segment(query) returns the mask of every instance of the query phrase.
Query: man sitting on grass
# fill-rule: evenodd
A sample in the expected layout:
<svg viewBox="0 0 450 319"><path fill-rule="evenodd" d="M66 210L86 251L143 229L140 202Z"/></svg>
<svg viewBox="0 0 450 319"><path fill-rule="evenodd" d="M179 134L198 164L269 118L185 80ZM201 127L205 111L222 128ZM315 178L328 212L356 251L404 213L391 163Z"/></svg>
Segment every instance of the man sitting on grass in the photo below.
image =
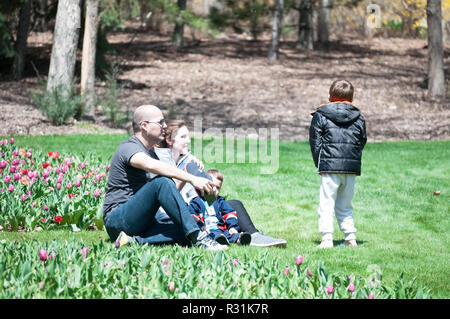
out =
<svg viewBox="0 0 450 319"><path fill-rule="evenodd" d="M225 250L227 246L218 244L207 232L201 231L192 217L173 179L190 183L202 192L211 193L215 183L205 178L195 176L176 168L169 164L160 161L154 151L154 147L164 139L166 125L162 112L158 107L151 105L142 105L135 110L133 118L134 135L121 143L115 152L111 162L104 204L104 217L106 231L111 239L119 246L135 241L140 244L159 244L168 243L191 244L210 250ZM174 224L161 224L156 221L155 215L161 205L172 220Z"/></svg>

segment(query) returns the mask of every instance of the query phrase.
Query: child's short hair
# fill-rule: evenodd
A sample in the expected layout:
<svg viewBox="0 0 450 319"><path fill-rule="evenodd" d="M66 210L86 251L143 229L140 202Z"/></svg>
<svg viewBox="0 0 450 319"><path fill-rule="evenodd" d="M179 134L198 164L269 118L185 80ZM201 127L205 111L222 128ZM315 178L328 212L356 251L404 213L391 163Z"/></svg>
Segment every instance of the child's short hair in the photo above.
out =
<svg viewBox="0 0 450 319"><path fill-rule="evenodd" d="M223 175L216 169L211 169L207 171L208 174L220 181L223 182Z"/></svg>
<svg viewBox="0 0 450 319"><path fill-rule="evenodd" d="M353 100L354 88L352 84L348 81L346 80L335 80L332 84L329 91L330 99L330 101L342 101L346 100L352 102Z"/></svg>

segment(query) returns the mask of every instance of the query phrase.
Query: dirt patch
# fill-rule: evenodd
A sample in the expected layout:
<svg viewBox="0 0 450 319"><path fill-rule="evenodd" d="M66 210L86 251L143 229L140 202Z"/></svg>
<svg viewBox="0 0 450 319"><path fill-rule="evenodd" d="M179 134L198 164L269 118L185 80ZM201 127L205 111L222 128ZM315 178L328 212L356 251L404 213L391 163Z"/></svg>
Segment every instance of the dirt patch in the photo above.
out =
<svg viewBox="0 0 450 319"><path fill-rule="evenodd" d="M252 41L245 38L224 36L214 40L188 41L187 46L180 52L172 48L169 36L155 34L151 32L139 33L129 45L132 34L132 28L110 35L108 39L118 54L107 58L119 64L120 72L119 78L124 87L120 99L124 109L134 110L138 105L151 103L158 105L173 117L185 119L192 128L194 120L202 120L203 129L217 127L224 132L226 128L279 128L280 139L292 141L306 140L311 119L310 113L321 104L326 103L330 84L336 78L350 79L356 89L354 104L358 106L366 118L369 141L414 140L437 140L450 138L450 98L444 103L434 103L426 100L427 52L425 40L409 39L369 39L348 38L344 40L332 39L330 46L313 51L295 49L294 41L284 41L281 46L281 59L277 62L269 62L266 57L269 40ZM18 81L0 80L0 136L56 134L93 133L124 133L131 128L117 129L108 128L105 118L98 112L95 123L85 121L63 126L52 126L34 105L29 97L31 91L37 88L36 71L29 65L25 79ZM30 38L29 59L43 75L48 71L52 37L47 34L32 34ZM445 59L446 75L450 74L450 48L447 43ZM100 93L105 86L98 80L97 88Z"/></svg>

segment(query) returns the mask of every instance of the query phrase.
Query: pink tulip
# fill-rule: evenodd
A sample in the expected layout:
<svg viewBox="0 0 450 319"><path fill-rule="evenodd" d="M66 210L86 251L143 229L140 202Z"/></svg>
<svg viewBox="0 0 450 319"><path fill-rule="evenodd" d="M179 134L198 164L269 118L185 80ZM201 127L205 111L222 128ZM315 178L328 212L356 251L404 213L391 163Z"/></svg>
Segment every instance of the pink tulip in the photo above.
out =
<svg viewBox="0 0 450 319"><path fill-rule="evenodd" d="M80 187L81 185L81 181L79 180L78 179L75 183L76 188L77 187Z"/></svg>
<svg viewBox="0 0 450 319"><path fill-rule="evenodd" d="M48 256L48 260L50 260L56 258L56 254L57 253L53 252Z"/></svg>
<svg viewBox="0 0 450 319"><path fill-rule="evenodd" d="M72 186L72 184L70 183L69 184L68 182L67 187L69 190Z"/></svg>
<svg viewBox="0 0 450 319"><path fill-rule="evenodd" d="M27 200L27 196L24 194L22 194L21 199L22 201L26 201Z"/></svg>
<svg viewBox="0 0 450 319"><path fill-rule="evenodd" d="M18 150L14 150L12 153L13 157L19 156L19 151Z"/></svg>
<svg viewBox="0 0 450 319"><path fill-rule="evenodd" d="M10 140L10 144L13 145L14 143L14 138L11 138Z"/></svg>
<svg viewBox="0 0 450 319"><path fill-rule="evenodd" d="M14 173L15 171L15 166L10 166L10 170L9 168L10 173Z"/></svg>
<svg viewBox="0 0 450 319"><path fill-rule="evenodd" d="M109 163L106 167L106 172L108 172L110 168L110 164Z"/></svg>
<svg viewBox="0 0 450 319"><path fill-rule="evenodd" d="M14 191L14 187L11 183L8 188L9 193L10 192L13 192Z"/></svg>
<svg viewBox="0 0 450 319"><path fill-rule="evenodd" d="M374 299L374 293L372 292L371 291L368 297L368 299Z"/></svg>
<svg viewBox="0 0 450 319"><path fill-rule="evenodd" d="M57 183L62 183L63 175L64 174L59 174L57 179Z"/></svg>
<svg viewBox="0 0 450 319"><path fill-rule="evenodd" d="M43 211L48 211L49 210L49 206L45 205L44 205L43 209L45 210Z"/></svg>
<svg viewBox="0 0 450 319"><path fill-rule="evenodd" d="M4 192L4 188L0 188L0 193L3 193Z"/></svg>
<svg viewBox="0 0 450 319"><path fill-rule="evenodd" d="M85 164L83 163L81 163L80 166L81 169L84 169L85 168Z"/></svg>
<svg viewBox="0 0 450 319"><path fill-rule="evenodd" d="M60 190L61 188L61 183L57 183L57 190Z"/></svg>
<svg viewBox="0 0 450 319"><path fill-rule="evenodd" d="M32 171L28 171L27 176L29 177L27 178L31 178L30 179L34 177L34 173Z"/></svg>
<svg viewBox="0 0 450 319"><path fill-rule="evenodd" d="M284 272L285 275L289 275L290 269L289 271L289 267L286 267L284 271Z"/></svg>
<svg viewBox="0 0 450 319"><path fill-rule="evenodd" d="M303 256L299 255L299 257L298 255L296 259L296 263L298 266L302 265L303 261Z"/></svg>
<svg viewBox="0 0 450 319"><path fill-rule="evenodd" d="M39 254L40 260L45 262L46 260L47 262L48 255L47 251L42 249L39 252Z"/></svg>
<svg viewBox="0 0 450 319"><path fill-rule="evenodd" d="M33 208L34 207L36 206L36 202L34 202L31 204Z"/></svg>
<svg viewBox="0 0 450 319"><path fill-rule="evenodd" d="M238 263L238 259L234 258L232 262L235 267L237 267Z"/></svg>
<svg viewBox="0 0 450 319"><path fill-rule="evenodd" d="M170 281L168 285L168 287L169 291L173 291L175 288L175 283L172 281Z"/></svg>
<svg viewBox="0 0 450 319"><path fill-rule="evenodd" d="M311 277L313 276L313 275L310 269L308 267L307 271L307 275Z"/></svg>
<svg viewBox="0 0 450 319"><path fill-rule="evenodd" d="M14 181L16 181L21 180L19 179L23 176L19 173L13 175L15 176L13 177Z"/></svg>
<svg viewBox="0 0 450 319"><path fill-rule="evenodd" d="M351 282L348 288L348 291L352 293L354 292L355 288L354 284L352 283Z"/></svg>
<svg viewBox="0 0 450 319"><path fill-rule="evenodd" d="M4 182L7 184L11 181L11 177L8 175L4 177Z"/></svg>
<svg viewBox="0 0 450 319"><path fill-rule="evenodd" d="M333 286L329 286L327 289L327 293L330 295L333 294L334 290L334 287Z"/></svg>
<svg viewBox="0 0 450 319"><path fill-rule="evenodd" d="M45 169L42 174L43 179L44 178L48 178L49 174L48 170Z"/></svg>
<svg viewBox="0 0 450 319"><path fill-rule="evenodd" d="M20 162L20 160L19 159L16 159L12 160L11 164L14 166L17 166Z"/></svg>
<svg viewBox="0 0 450 319"><path fill-rule="evenodd" d="M82 257L84 261L86 257L86 256L89 252L89 249L87 248L83 248L81 251Z"/></svg>
<svg viewBox="0 0 450 319"><path fill-rule="evenodd" d="M99 189L97 189L95 190L93 195L95 196L93 197L97 197L96 198L100 196L101 192L101 190Z"/></svg>
<svg viewBox="0 0 450 319"><path fill-rule="evenodd" d="M7 163L5 160L1 160L0 163L0 169L2 169L6 167Z"/></svg>

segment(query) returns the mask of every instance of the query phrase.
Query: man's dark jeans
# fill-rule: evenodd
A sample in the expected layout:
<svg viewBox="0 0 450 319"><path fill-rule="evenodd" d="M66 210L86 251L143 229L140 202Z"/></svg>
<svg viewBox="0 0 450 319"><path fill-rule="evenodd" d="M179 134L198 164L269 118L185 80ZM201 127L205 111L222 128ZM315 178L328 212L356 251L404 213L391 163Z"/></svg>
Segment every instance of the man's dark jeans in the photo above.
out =
<svg viewBox="0 0 450 319"><path fill-rule="evenodd" d="M188 245L191 243L188 236L200 230L190 213L187 206L175 185L174 181L170 178L159 176L147 182L131 199L115 208L108 216L105 225L108 235L114 241L122 230L129 236L134 236L139 244L160 244L177 243L183 245ZM159 223L155 218L155 214L161 205L174 223Z"/></svg>

